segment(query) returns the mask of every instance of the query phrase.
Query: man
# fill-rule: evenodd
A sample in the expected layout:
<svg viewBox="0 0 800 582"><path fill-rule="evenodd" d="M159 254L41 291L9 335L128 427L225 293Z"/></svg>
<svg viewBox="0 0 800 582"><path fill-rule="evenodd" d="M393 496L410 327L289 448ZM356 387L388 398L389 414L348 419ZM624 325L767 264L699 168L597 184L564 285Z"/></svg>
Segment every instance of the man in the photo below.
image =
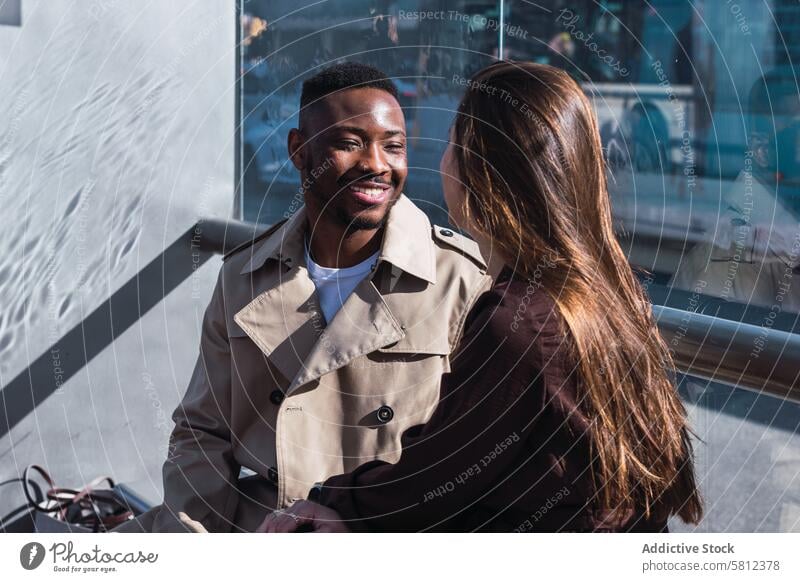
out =
<svg viewBox="0 0 800 582"><path fill-rule="evenodd" d="M426 422L438 401L441 375L449 370L449 357L459 341L465 317L475 300L491 283L476 244L447 229L431 226L426 216L402 192L407 173L405 122L394 84L375 68L349 62L323 70L303 84L299 128L291 130L288 141L289 156L300 174L305 206L253 242L227 254L203 322L200 355L186 394L173 416L176 424L171 440L170 457L164 465L164 503L124 530L177 531L202 528L212 531L254 531L268 512L305 498L314 484L375 459L395 462L400 456L400 436L407 428ZM241 468L256 474L239 482Z"/></svg>
<svg viewBox="0 0 800 582"><path fill-rule="evenodd" d="M800 154L800 106L794 77L786 72L772 71L759 78L752 86L748 102L748 149L743 158L743 168L724 196L724 208L710 231L713 236L697 245L683 258L671 282L676 287L744 304L762 306L777 312L800 312Z"/></svg>

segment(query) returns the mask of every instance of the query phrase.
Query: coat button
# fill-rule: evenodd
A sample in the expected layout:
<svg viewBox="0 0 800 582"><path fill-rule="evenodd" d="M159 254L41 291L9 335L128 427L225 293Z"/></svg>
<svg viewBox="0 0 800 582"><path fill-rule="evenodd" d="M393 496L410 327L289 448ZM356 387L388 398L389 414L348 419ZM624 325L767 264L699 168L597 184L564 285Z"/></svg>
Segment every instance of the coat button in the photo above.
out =
<svg viewBox="0 0 800 582"><path fill-rule="evenodd" d="M385 405L378 408L377 415L378 419L381 423L385 424L392 420L394 413L391 407Z"/></svg>
<svg viewBox="0 0 800 582"><path fill-rule="evenodd" d="M446 237L450 237L454 236L454 232L448 229L442 229L440 232L441 235Z"/></svg>
<svg viewBox="0 0 800 582"><path fill-rule="evenodd" d="M267 471L267 476L270 481L275 484L278 484L279 479L278 476L278 472L276 468L274 467L269 467Z"/></svg>
<svg viewBox="0 0 800 582"><path fill-rule="evenodd" d="M270 397L270 401L277 406L283 402L284 398L284 394L281 390L277 389L271 392Z"/></svg>

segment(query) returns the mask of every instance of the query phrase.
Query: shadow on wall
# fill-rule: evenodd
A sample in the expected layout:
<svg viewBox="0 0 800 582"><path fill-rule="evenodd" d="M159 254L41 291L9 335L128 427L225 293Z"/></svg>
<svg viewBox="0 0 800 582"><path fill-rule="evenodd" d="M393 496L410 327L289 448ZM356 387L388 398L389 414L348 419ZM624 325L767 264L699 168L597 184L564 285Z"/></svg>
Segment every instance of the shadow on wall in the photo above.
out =
<svg viewBox="0 0 800 582"><path fill-rule="evenodd" d="M0 4L0 25L15 26L21 26L21 0L3 0Z"/></svg>
<svg viewBox="0 0 800 582"><path fill-rule="evenodd" d="M106 301L59 339L0 391L0 437L5 436L11 429L85 366L97 355L143 316L214 254L195 246L192 237L196 229L194 225L139 272L124 284Z"/></svg>

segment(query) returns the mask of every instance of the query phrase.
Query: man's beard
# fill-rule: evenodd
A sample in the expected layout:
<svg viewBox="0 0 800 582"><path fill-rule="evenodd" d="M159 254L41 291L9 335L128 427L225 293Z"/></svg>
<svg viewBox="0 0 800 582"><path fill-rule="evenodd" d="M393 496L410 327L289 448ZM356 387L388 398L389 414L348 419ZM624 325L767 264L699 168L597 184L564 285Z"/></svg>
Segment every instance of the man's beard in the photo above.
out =
<svg viewBox="0 0 800 582"><path fill-rule="evenodd" d="M362 212L352 216L344 207L339 205L335 196L332 198L328 198L321 193L318 188L318 184L314 180L306 191L314 196L319 203L323 213L334 219L342 226L346 229L346 234L351 234L361 230L375 230L383 227L387 220L390 211L397 201L397 197L389 201L385 212L382 217L376 220L364 215ZM336 195L345 196L343 186ZM307 175L311 175L309 170Z"/></svg>
<svg viewBox="0 0 800 582"><path fill-rule="evenodd" d="M363 230L375 230L383 227L388 219L389 213L397 200L396 198L388 202L386 212L378 219L373 219L360 212L354 216L350 215L344 208L334 204L326 205L330 215L334 217L341 225L345 227L347 235Z"/></svg>
<svg viewBox="0 0 800 582"><path fill-rule="evenodd" d="M342 225L346 226L347 233L353 233L362 230L375 230L381 228L387 220L389 212L396 201L394 200L389 202L387 209L381 218L376 220L360 214L350 217L344 209L337 206L333 208L335 214L337 219Z"/></svg>

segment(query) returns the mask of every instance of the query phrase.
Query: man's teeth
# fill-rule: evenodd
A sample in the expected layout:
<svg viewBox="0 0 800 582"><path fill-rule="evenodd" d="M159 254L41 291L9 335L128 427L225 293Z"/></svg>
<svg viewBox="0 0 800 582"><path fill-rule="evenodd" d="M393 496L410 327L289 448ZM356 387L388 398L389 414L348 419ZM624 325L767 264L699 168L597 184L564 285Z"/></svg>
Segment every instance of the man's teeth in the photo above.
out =
<svg viewBox="0 0 800 582"><path fill-rule="evenodd" d="M356 187L355 189L360 192L362 192L374 197L382 194L384 190L381 188L374 188Z"/></svg>

